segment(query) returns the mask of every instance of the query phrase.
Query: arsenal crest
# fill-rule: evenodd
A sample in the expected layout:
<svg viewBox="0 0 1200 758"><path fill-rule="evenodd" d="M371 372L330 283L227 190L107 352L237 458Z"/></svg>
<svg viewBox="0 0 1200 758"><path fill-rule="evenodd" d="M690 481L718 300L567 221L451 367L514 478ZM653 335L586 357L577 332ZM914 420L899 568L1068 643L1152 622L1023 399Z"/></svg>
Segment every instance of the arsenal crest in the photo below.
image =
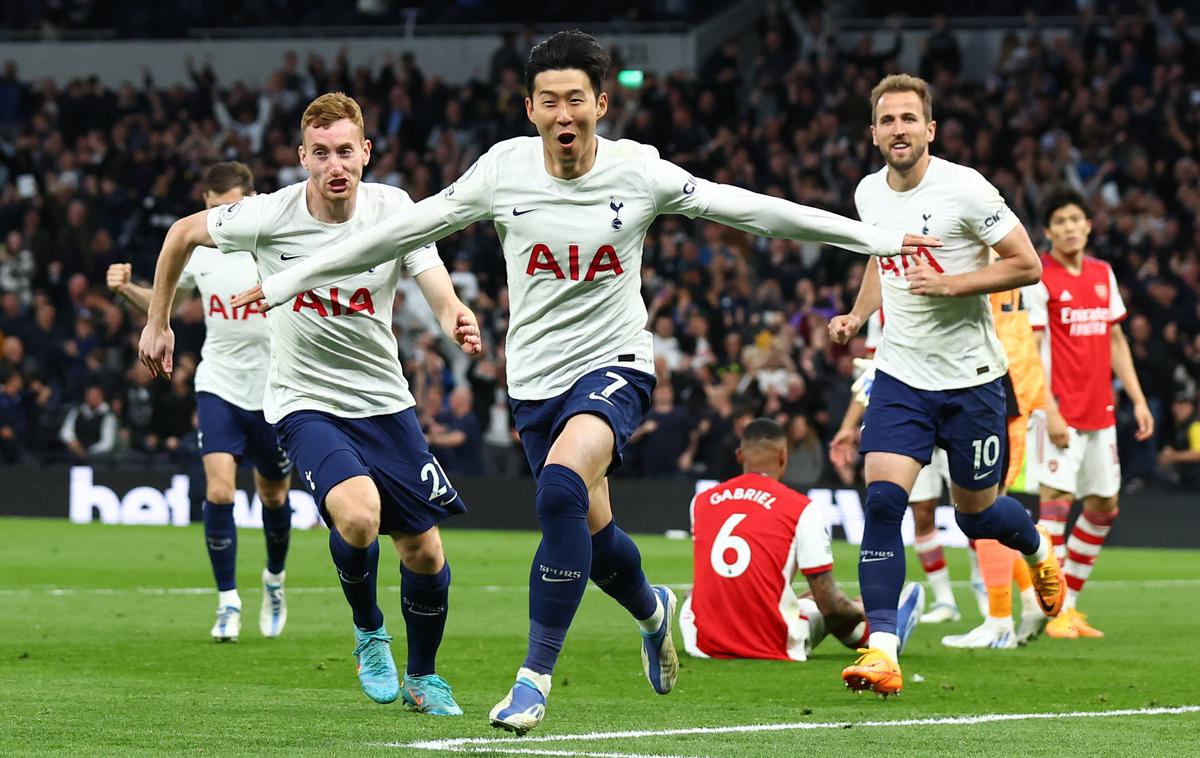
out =
<svg viewBox="0 0 1200 758"><path fill-rule="evenodd" d="M1097 284L1094 286L1094 290L1098 298L1102 300L1107 300L1108 296L1108 290L1106 284Z"/></svg>

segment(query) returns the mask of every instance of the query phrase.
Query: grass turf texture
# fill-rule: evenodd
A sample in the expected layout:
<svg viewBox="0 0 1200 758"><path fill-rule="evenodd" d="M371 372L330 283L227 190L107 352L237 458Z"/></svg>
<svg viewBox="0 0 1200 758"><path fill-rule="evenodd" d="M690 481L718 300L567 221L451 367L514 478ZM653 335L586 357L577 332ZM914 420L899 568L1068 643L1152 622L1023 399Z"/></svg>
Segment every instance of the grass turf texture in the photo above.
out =
<svg viewBox="0 0 1200 758"><path fill-rule="evenodd" d="M387 744L468 737L508 737L486 725L487 711L508 689L525 650L528 563L538 539L533 533L447 530L443 537L454 572L449 623L438 665L467 716L438 719L368 702L355 679L349 613L336 584L323 530L294 533L288 568L290 618L284 637L264 640L258 633L259 579L264 553L260 531L241 530L238 575L244 606L241 642L217 646L207 637L216 604L200 528L79 526L59 521L3 519L0 530L0 754L344 754L439 755ZM902 696L885 701L844 691L838 674L854 654L828 638L808 663L683 660L679 683L668 697L654 695L640 669L638 632L623 610L599 591L588 591L557 669L546 721L532 735L806 722L847 722L849 728L496 744L497 749L690 756L899 755L1189 755L1200 742L1200 714L1033 720L968 725L862 726L862 722L997 713L1094 711L1200 704L1194 637L1200 618L1194 598L1200 576L1200 551L1106 549L1080 604L1106 639L1065 641L1042 639L1019 651L955 651L940 646L941 635L963 631L978 623L967 589L956 589L965 618L961 623L918 628L903 661L907 684ZM684 584L691 580L690 543L640 535L638 540L651 581ZM381 599L401 669L405 653L395 554L386 546L381 563ZM837 577L855 581L854 548L837 544ZM954 577L966 578L965 553L949 550ZM910 559L909 577L921 576Z"/></svg>

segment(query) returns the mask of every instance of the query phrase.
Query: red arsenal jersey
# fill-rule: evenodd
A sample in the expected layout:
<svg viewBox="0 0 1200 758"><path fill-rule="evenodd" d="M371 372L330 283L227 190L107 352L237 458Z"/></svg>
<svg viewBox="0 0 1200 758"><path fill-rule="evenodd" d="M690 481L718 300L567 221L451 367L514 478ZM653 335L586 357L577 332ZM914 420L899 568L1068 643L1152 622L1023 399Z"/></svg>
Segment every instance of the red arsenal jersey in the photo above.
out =
<svg viewBox="0 0 1200 758"><path fill-rule="evenodd" d="M1103 429L1115 424L1110 333L1110 325L1125 318L1126 310L1111 267L1102 261L1084 255L1079 274L1071 273L1048 253L1042 256L1043 272L1041 283L1028 288L1031 324L1037 329L1047 329L1049 340L1043 339L1043 360L1050 378L1050 388L1068 425L1082 431Z"/></svg>
<svg viewBox="0 0 1200 758"><path fill-rule="evenodd" d="M797 598L790 584L797 570L807 575L832 570L832 555L829 533L819 508L809 508L810 500L772 478L759 474L744 474L697 495L692 502L694 546L694 585L690 603L696 629L696 645L705 655L716 658L805 659L804 642L807 633L801 629Z"/></svg>

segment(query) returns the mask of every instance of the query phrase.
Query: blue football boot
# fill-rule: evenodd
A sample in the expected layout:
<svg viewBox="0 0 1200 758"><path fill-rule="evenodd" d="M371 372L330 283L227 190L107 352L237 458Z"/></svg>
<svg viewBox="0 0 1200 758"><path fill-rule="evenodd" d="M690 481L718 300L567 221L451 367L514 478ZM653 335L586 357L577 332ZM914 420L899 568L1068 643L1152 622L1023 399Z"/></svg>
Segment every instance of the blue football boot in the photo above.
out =
<svg viewBox="0 0 1200 758"><path fill-rule="evenodd" d="M384 704L394 702L400 695L400 684L397 670L390 649L391 636L387 634L385 626L371 632L364 632L355 627L355 633L357 644L353 652L357 662L357 673L364 693L373 701Z"/></svg>

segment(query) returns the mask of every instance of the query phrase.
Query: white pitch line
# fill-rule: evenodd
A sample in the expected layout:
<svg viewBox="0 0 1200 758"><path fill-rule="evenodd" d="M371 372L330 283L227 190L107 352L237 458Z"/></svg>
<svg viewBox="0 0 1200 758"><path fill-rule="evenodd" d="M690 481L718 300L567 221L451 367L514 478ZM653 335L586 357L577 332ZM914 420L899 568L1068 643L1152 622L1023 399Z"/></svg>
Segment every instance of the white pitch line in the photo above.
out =
<svg viewBox="0 0 1200 758"><path fill-rule="evenodd" d="M596 741L614 739L767 732L873 727L890 728L909 726L970 725L1009 721L1122 717L1131 716L1179 715L1200 712L1200 704L1174 707L1045 713L986 714L974 716L940 717L876 721L807 722L652 730L629 730L625 731L501 738L460 738L402 743L385 743L385 747L392 747L438 751L460 750L466 746L493 746L518 743L522 744L579 741ZM530 749L530 754L545 754L534 749ZM601 755L582 752L574 755ZM472 748L469 752L482 752Z"/></svg>
<svg viewBox="0 0 1200 758"><path fill-rule="evenodd" d="M456 752L474 753L526 755L541 756L560 756L584 758L708 758L704 756L688 756L638 753L581 751L527 748L470 747L472 748L455 748ZM384 745L390 747L395 745Z"/></svg>
<svg viewBox="0 0 1200 758"><path fill-rule="evenodd" d="M51 587L41 586L21 588L0 588L0 597L25 597L37 595L58 596L91 595L121 595L132 594L156 596L177 595L205 595L214 592L213 587L167 587L103 588ZM1200 586L1200 578L1188 579L1126 580L1089 580L1088 585L1113 589L1158 589ZM459 587L457 591L476 590L493 593L518 592L528 592L528 585L486 585L472 588ZM329 585L309 587L288 587L287 592L294 594L329 594L342 592L338 586ZM668 584L673 590L690 591L692 584ZM837 583L844 587L858 587L857 582L841 581ZM956 587L967 587L970 583L966 581L956 581L951 584ZM595 586L588 584L588 591L599 591Z"/></svg>

